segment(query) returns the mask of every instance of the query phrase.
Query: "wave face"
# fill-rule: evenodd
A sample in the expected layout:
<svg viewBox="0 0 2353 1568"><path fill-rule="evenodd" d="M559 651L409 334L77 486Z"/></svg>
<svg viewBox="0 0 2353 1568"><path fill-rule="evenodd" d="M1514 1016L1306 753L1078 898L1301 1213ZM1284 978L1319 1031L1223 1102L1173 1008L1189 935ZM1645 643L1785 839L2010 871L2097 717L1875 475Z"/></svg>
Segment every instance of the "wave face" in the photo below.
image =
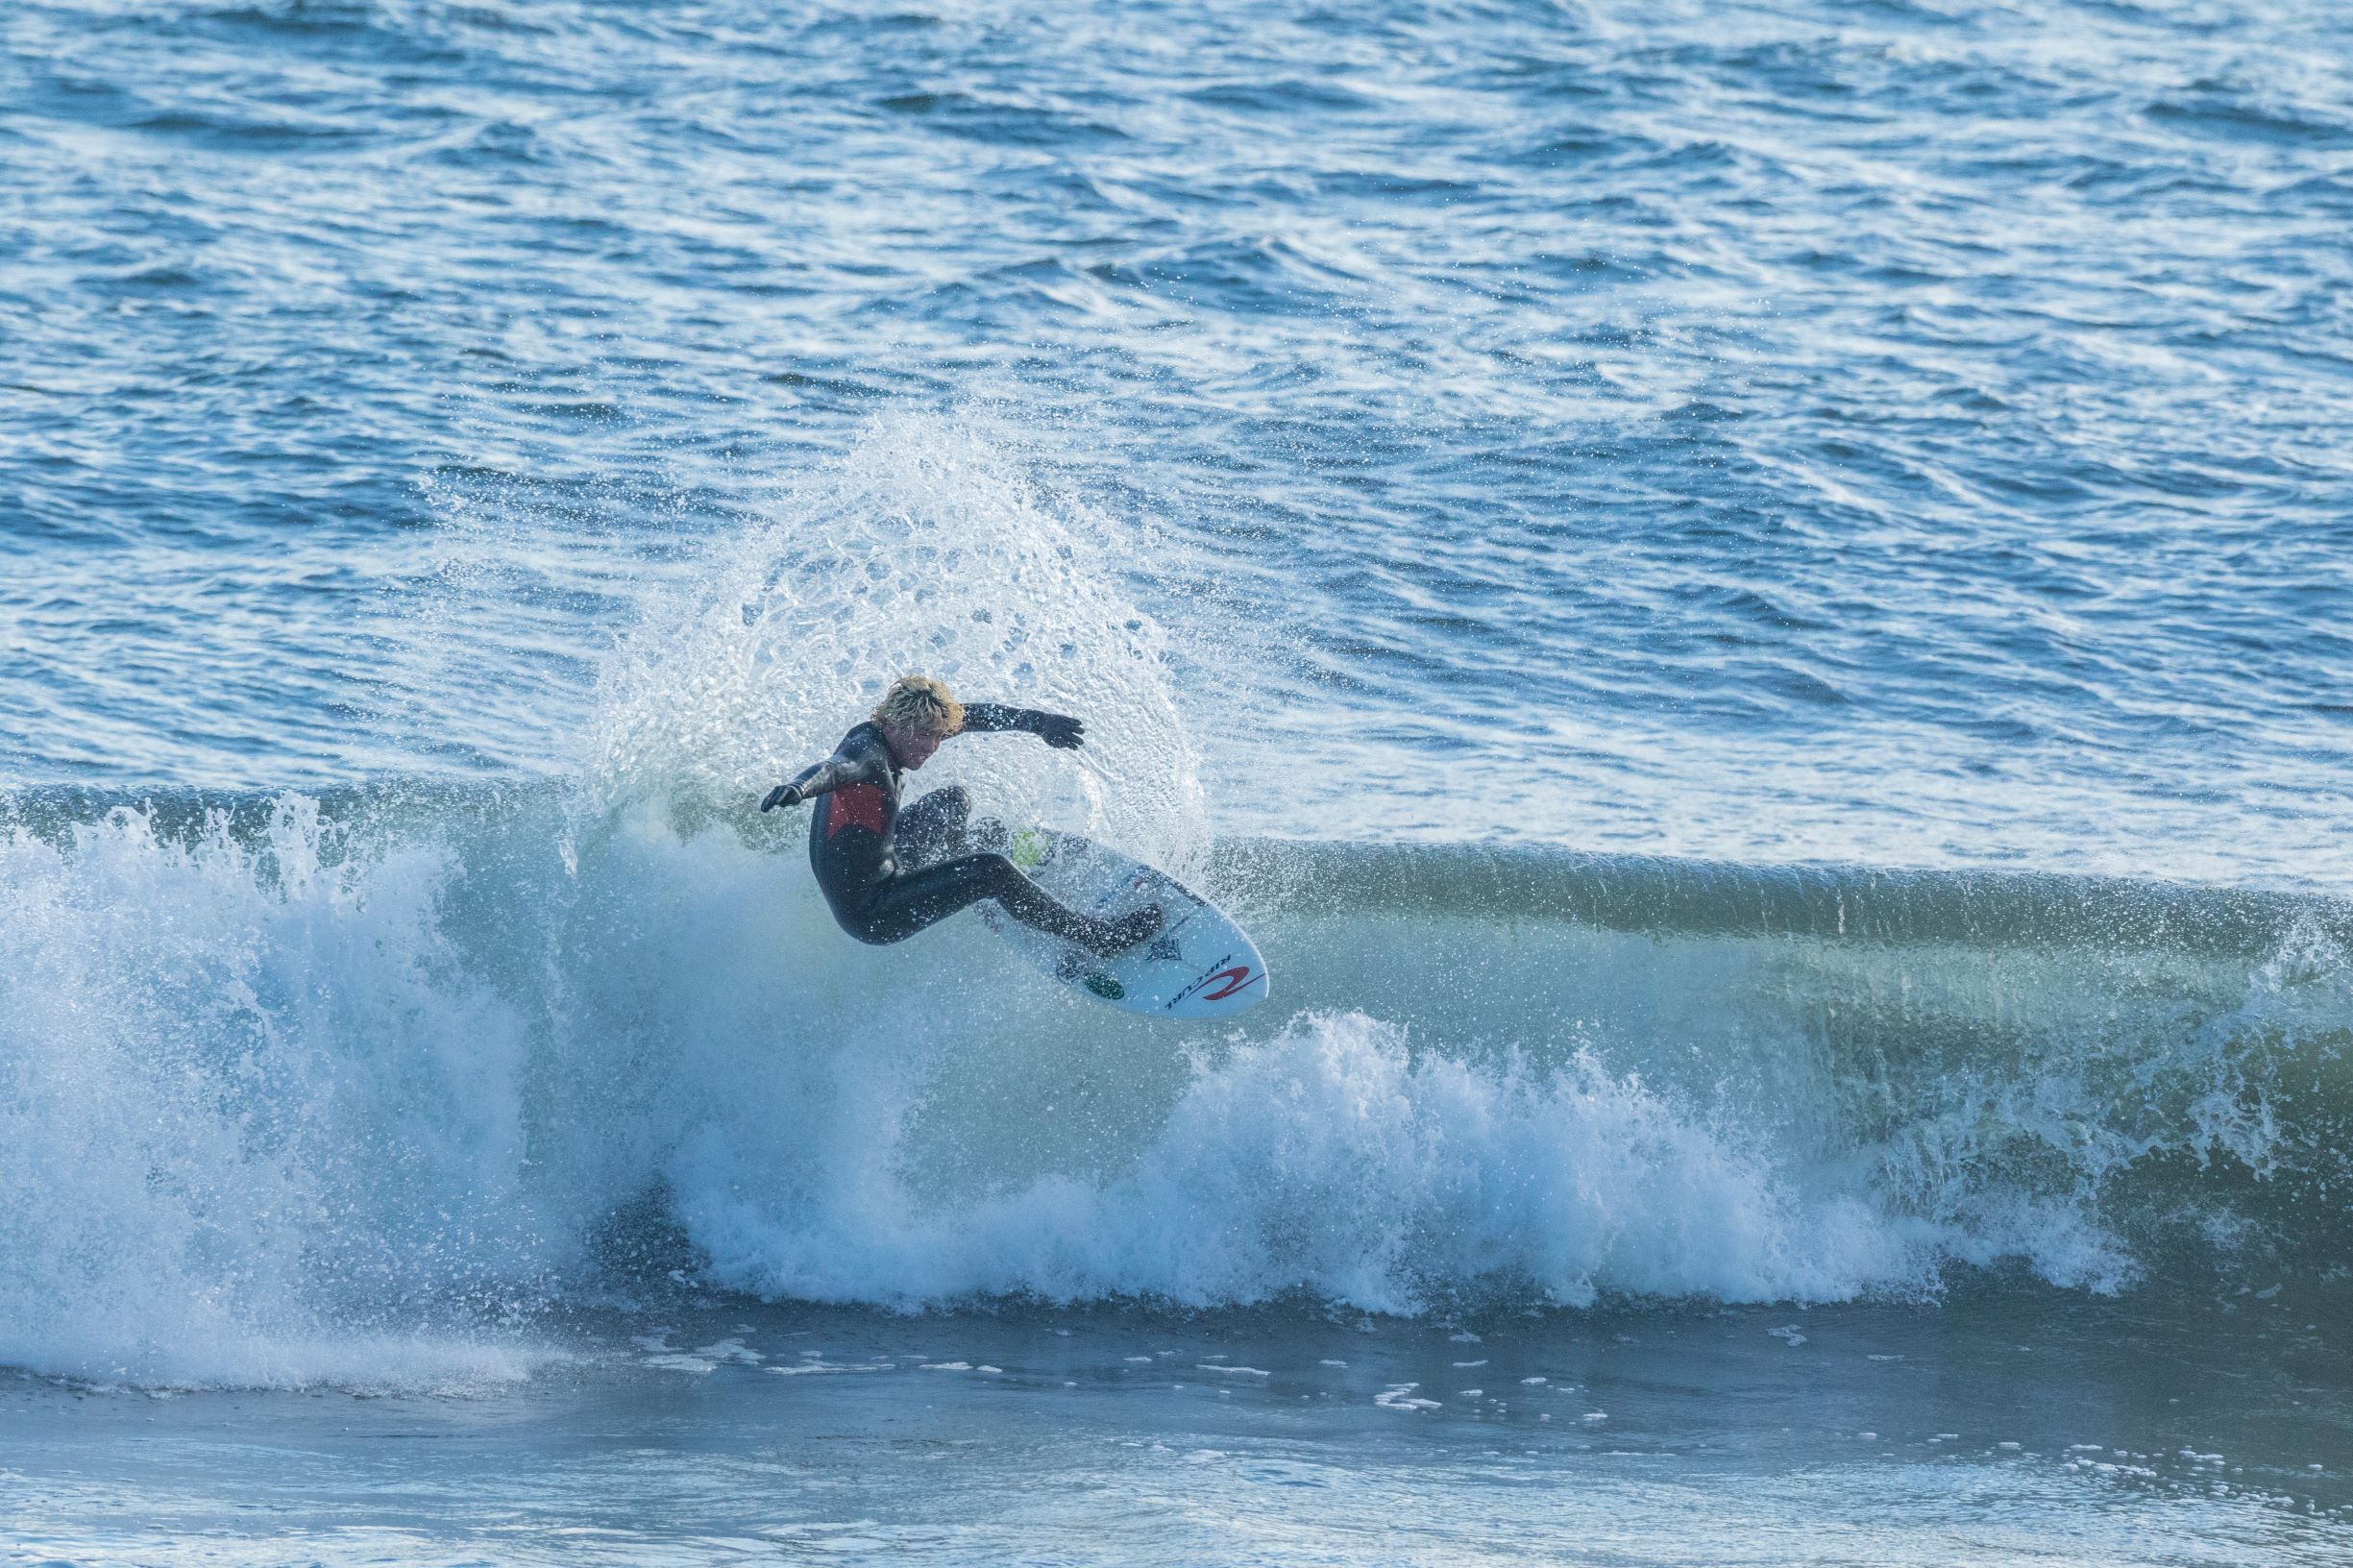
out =
<svg viewBox="0 0 2353 1568"><path fill-rule="evenodd" d="M51 1373L165 1383L291 1383L508 1376L545 1349L551 1308L625 1284L657 1242L722 1288L915 1309L1000 1295L1210 1306L1285 1300L1398 1313L1694 1296L1730 1302L1932 1296L1971 1266L2026 1268L2054 1286L2114 1292L2176 1274L2263 1277L2332 1267L2353 1238L2338 1158L2348 1131L2353 910L2327 900L2048 877L1776 870L1597 856L1222 842L1194 856L1195 872L1253 924L1277 969L1276 1000L1221 1038L1154 1026L1046 988L970 919L879 951L843 940L809 887L792 828L747 815L684 821L649 799L586 816L551 792L445 791L111 805L86 796L19 796L0 856L0 1360Z"/></svg>

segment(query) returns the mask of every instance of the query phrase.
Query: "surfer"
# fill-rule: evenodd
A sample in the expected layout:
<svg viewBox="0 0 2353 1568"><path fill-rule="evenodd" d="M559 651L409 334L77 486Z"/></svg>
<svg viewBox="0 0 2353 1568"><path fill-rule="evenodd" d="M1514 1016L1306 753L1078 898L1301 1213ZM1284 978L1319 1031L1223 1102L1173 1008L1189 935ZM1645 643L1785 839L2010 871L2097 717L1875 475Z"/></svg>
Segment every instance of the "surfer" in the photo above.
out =
<svg viewBox="0 0 2353 1568"><path fill-rule="evenodd" d="M812 869L836 919L855 939L874 945L897 943L980 899L993 898L1016 920L1107 958L1154 934L1164 919L1160 909L1148 906L1111 922L1065 908L997 851L967 853L969 796L956 785L930 792L900 815L899 773L922 768L945 740L961 733L1019 730L1033 733L1057 749L1077 748L1085 726L1077 718L993 703L960 704L942 681L912 674L895 681L869 720L850 729L830 757L767 793L762 812L815 798L809 843Z"/></svg>

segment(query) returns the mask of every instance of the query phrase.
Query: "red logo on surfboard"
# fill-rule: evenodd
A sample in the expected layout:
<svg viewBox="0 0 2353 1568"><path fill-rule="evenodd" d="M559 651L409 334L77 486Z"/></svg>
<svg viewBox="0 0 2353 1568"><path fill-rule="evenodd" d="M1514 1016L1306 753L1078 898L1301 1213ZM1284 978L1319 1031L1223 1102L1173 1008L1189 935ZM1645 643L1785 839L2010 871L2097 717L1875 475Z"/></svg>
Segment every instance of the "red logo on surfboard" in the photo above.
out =
<svg viewBox="0 0 2353 1568"><path fill-rule="evenodd" d="M1208 984L1222 980L1226 983L1219 989L1201 992L1201 999L1207 1001L1219 1001L1231 996L1251 983L1255 976L1247 966L1233 968L1212 975L1203 983Z"/></svg>
<svg viewBox="0 0 2353 1568"><path fill-rule="evenodd" d="M1231 998L1251 987L1264 981L1265 975L1247 962L1234 964L1235 954L1230 951L1217 959L1197 978L1177 994L1163 1004L1163 1012L1172 1012L1181 1005L1195 1000L1214 1002Z"/></svg>

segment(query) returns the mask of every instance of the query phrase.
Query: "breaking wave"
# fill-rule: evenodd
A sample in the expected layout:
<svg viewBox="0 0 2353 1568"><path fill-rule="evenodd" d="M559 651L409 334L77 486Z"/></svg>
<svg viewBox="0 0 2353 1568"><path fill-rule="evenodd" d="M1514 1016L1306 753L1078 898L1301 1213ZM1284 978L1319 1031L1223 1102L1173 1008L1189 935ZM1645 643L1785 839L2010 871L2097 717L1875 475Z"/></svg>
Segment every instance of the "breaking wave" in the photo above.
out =
<svg viewBox="0 0 2353 1568"><path fill-rule="evenodd" d="M562 1308L676 1272L726 1289L917 1310L1002 1297L1445 1313L1490 1305L1929 1298L1968 1269L2027 1270L2053 1288L2127 1291L2159 1275L2330 1270L2347 1254L2353 909L2337 900L2076 877L1729 866L1486 845L1311 845L1208 837L1198 765L1169 677L1173 641L1120 587L1116 526L1041 487L953 422L887 419L643 611L606 663L575 771L560 781L209 797L24 788L0 797L0 1362L47 1373L157 1383L421 1382L515 1376L561 1342ZM1078 754L978 738L922 775L968 784L1004 813L1083 828L1194 879L1252 926L1274 969L1274 1000L1222 1032L1126 1017L1045 984L969 918L883 950L843 940L809 883L794 822L748 803L841 734L880 681L907 667L942 673L969 694L1115 715Z"/></svg>
<svg viewBox="0 0 2353 1568"><path fill-rule="evenodd" d="M196 1384L507 1375L529 1361L514 1335L570 1294L614 1285L617 1229L664 1231L709 1285L764 1294L924 1309L1001 1295L1206 1306L1287 1300L1411 1314L1498 1300L1554 1306L1702 1296L1728 1302L1934 1296L1959 1267L2024 1267L2058 1288L2132 1289L2155 1270L2324 1269L2353 1239L2342 1172L2353 991L2344 908L2319 900L2055 878L1777 870L1511 851L1238 843L1202 850L1199 874L1259 928L1278 997L1223 1035L1126 1017L1046 987L968 919L895 949L860 948L833 931L787 830L745 811L683 828L652 801L618 808L590 834L555 793L446 792L108 806L82 796L20 797L0 849L0 1360L50 1373Z"/></svg>

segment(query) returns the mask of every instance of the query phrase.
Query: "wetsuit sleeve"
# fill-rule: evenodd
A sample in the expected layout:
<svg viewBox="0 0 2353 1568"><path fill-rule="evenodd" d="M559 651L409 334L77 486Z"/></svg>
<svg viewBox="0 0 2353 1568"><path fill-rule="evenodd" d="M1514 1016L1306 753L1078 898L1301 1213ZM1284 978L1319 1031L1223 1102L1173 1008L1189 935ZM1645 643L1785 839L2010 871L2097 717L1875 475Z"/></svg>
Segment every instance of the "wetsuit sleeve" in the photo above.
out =
<svg viewBox="0 0 2353 1568"><path fill-rule="evenodd" d="M971 702L964 705L963 732L996 732L1010 730L1025 730L1032 727L1029 721L1042 716L1036 711L1003 704L985 702Z"/></svg>
<svg viewBox="0 0 2353 1568"><path fill-rule="evenodd" d="M872 781L888 769L879 746L867 743L863 735L853 735L844 741L831 756L806 770L789 783L801 799L806 799L854 783Z"/></svg>
<svg viewBox="0 0 2353 1568"><path fill-rule="evenodd" d="M1039 736L1052 746L1067 748L1081 745L1084 723L1077 719L1043 711L986 702L965 703L964 732L1025 731Z"/></svg>

